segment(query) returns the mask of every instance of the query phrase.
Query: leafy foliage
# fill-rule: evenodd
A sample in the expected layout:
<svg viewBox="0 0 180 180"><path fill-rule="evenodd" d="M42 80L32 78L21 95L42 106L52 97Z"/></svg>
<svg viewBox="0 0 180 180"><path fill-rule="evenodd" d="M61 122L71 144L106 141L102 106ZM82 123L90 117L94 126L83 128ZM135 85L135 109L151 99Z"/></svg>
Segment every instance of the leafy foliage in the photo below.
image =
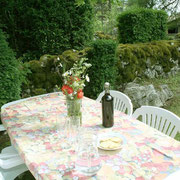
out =
<svg viewBox="0 0 180 180"><path fill-rule="evenodd" d="M119 42L122 43L131 43L144 42L148 42L154 40L161 40L166 38L167 22L167 15L164 11L149 9L148 9L137 8L126 11L119 15L118 20L118 26Z"/></svg>
<svg viewBox="0 0 180 180"><path fill-rule="evenodd" d="M172 15L172 14L176 14L178 10L178 5L179 7L180 0L155 0L157 1L153 0L128 0L127 3L128 1L128 6L135 6L147 8L155 8L160 10L164 10Z"/></svg>
<svg viewBox="0 0 180 180"><path fill-rule="evenodd" d="M103 0L98 0L98 1L94 7L95 11L95 20L94 25L95 31L101 31L107 34L108 34L112 35L117 36L117 18L119 13L122 12L125 5L124 0L107 0L109 1Z"/></svg>
<svg viewBox="0 0 180 180"><path fill-rule="evenodd" d="M92 21L93 14L91 5L89 0L85 0L84 5L80 6L76 6L75 0L63 1L65 0L33 0L29 1L19 0L16 1L12 0L7 1L5 0L0 0L0 22L3 29L9 36L9 42L12 48L16 51L18 56L24 56L24 59L28 60L34 58L39 58L40 55L45 54L59 54L68 49L77 49L87 44L91 39L93 34Z"/></svg>
<svg viewBox="0 0 180 180"><path fill-rule="evenodd" d="M112 89L115 84L116 76L116 68L115 66L116 60L115 56L116 42L115 42L111 40L97 40L93 42L91 47L92 47L91 51L89 51L88 56L89 61L92 65L89 72L88 72L90 79L90 81L86 86L84 91L86 96L90 97L91 98L97 98L98 94L103 90L103 87L105 82L109 82L111 85L112 87Z"/></svg>
<svg viewBox="0 0 180 180"><path fill-rule="evenodd" d="M0 74L0 107L4 104L11 101L16 100L20 98L21 86L23 79L20 69L20 63L16 60L14 52L10 49L7 42L4 34L0 28L0 31Z"/></svg>

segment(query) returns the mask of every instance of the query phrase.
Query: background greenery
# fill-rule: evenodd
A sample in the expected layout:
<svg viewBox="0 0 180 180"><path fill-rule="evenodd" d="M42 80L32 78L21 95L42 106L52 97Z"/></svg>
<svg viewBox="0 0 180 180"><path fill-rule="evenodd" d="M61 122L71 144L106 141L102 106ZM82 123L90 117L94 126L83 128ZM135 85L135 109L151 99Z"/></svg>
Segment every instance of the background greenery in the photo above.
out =
<svg viewBox="0 0 180 180"><path fill-rule="evenodd" d="M88 56L89 61L92 65L92 67L88 70L88 74L90 79L90 82L87 83L84 91L86 96L90 97L91 98L96 99L99 93L103 91L103 87L105 82L109 82L111 84L111 88L113 89L115 85L116 77L116 68L115 64L116 64L115 52L116 46L116 42L111 40L97 40L92 43L91 48L92 48L88 53L87 58Z"/></svg>
<svg viewBox="0 0 180 180"><path fill-rule="evenodd" d="M22 67L18 60L15 58L15 54L14 53L9 47L4 34L0 28L0 107L10 101L14 101L15 100L20 99L21 87L22 81L24 80L23 77L22 71L21 69Z"/></svg>
<svg viewBox="0 0 180 180"><path fill-rule="evenodd" d="M93 10L89 0L85 0L85 3L81 6L76 6L76 0L63 1L65 0L33 0L29 1L19 0L0 0L0 26L9 36L8 41L12 49L16 51L17 57L21 57L25 61L33 60L34 58L38 58L44 54L59 54L68 49L78 49L82 47L88 43L92 39L93 31Z"/></svg>
<svg viewBox="0 0 180 180"><path fill-rule="evenodd" d="M163 72L167 75L167 74L175 64L175 61L180 60L180 53L178 49L180 42L176 40L166 41L155 41L148 43L124 44L119 44L117 47L116 41L99 39L100 40L93 41L89 47L79 51L72 50L68 50L59 55L47 55L41 56L40 60L33 60L26 63L29 68L31 72L27 77L28 83L23 84L22 93L23 97L32 96L52 92L56 89L56 85L62 86L63 82L62 73L63 73L63 69L66 70L71 68L74 62L78 61L82 57L87 57L92 66L89 70L90 81L85 89L85 95L91 98L96 99L99 93L103 90L103 86L105 81L109 81L111 84L113 89L117 89L122 86L122 85L132 81L137 77L141 77L145 76L144 72L147 67L147 60L150 66L159 65L163 68ZM59 68L59 63L63 64L63 68Z"/></svg>
<svg viewBox="0 0 180 180"><path fill-rule="evenodd" d="M167 14L163 11L150 9L136 8L124 12L119 15L118 20L118 38L120 43L131 43L144 42L148 42L154 40L161 40L166 38L167 24Z"/></svg>

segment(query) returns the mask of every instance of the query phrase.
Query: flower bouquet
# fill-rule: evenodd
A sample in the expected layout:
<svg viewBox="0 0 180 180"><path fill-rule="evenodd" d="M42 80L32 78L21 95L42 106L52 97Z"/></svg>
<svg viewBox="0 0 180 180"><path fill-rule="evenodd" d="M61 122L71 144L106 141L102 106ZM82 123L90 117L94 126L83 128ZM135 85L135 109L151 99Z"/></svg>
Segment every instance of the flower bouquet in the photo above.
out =
<svg viewBox="0 0 180 180"><path fill-rule="evenodd" d="M74 63L73 67L69 70L67 71L63 74L64 80L64 84L62 87L62 91L63 93L66 97L67 111L67 115L73 117L80 116L81 118L82 112L81 114L82 100L84 94L83 91L84 86L85 88L85 81L89 82L89 78L87 73L87 69L92 66L91 65L91 64L85 62L89 59L85 58L81 58L78 62Z"/></svg>

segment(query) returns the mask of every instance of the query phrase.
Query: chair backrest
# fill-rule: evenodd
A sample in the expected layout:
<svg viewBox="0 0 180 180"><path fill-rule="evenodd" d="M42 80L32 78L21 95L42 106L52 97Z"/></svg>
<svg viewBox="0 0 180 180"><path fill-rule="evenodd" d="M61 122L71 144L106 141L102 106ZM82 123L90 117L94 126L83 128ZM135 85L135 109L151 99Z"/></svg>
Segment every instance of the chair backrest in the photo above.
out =
<svg viewBox="0 0 180 180"><path fill-rule="evenodd" d="M179 180L180 178L180 170L177 171L167 176L164 180Z"/></svg>
<svg viewBox="0 0 180 180"><path fill-rule="evenodd" d="M141 118L142 122L143 122L152 127L157 129L165 134L174 138L177 132L180 131L180 119L178 116L171 112L162 108L151 106L141 106L140 108L136 109L132 116L132 117L137 119Z"/></svg>
<svg viewBox="0 0 180 180"><path fill-rule="evenodd" d="M110 90L110 94L113 96L114 100L114 109L118 110L127 114L131 116L133 111L133 106L129 97L126 95L118 91L112 90ZM100 102L102 97L104 96L105 92L104 90L103 92L101 92L96 100L96 101Z"/></svg>

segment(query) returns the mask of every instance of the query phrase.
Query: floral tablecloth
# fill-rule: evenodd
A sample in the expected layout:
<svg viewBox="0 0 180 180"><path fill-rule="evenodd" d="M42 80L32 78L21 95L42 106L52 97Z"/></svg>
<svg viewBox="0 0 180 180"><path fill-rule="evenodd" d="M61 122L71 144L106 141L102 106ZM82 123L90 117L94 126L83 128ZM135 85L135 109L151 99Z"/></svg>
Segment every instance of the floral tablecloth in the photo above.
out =
<svg viewBox="0 0 180 180"><path fill-rule="evenodd" d="M83 108L85 112L83 116L83 121L82 126L88 128L94 129L99 134L109 132L119 132L123 138L123 145L121 150L109 152L99 151L102 163L102 167L95 177L86 177L78 173L74 170L69 171L69 167L66 166L67 158L71 156L72 166L75 160L75 152L72 148L68 150L61 150L61 143L58 137L55 127L57 114L59 119L65 118L66 112L65 99L61 93L52 93L41 96L33 97L26 100L2 109L2 121L7 130L12 142L29 169L36 179L43 180L69 179L80 180L90 179L97 180L110 180L129 179L134 180L163 179L172 173L180 169L180 143L172 138L167 136L137 120L131 118L123 113L115 112L115 125L111 128L103 128L101 114L101 104L95 101L85 97L83 99Z"/></svg>

